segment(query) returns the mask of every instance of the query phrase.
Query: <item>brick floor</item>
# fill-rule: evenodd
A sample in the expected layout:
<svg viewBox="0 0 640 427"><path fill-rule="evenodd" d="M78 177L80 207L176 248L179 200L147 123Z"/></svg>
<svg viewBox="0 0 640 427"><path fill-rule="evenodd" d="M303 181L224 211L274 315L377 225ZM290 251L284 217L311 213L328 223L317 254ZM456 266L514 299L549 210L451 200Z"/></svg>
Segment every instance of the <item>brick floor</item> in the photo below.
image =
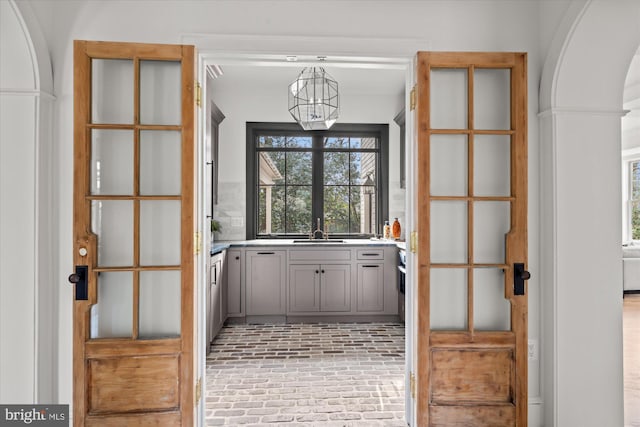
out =
<svg viewBox="0 0 640 427"><path fill-rule="evenodd" d="M395 427L406 426L404 419L404 326L399 324L377 323L343 323L339 324L307 324L229 325L224 327L213 343L211 354L207 357L206 414L207 426L316 426L321 427L384 426Z"/></svg>

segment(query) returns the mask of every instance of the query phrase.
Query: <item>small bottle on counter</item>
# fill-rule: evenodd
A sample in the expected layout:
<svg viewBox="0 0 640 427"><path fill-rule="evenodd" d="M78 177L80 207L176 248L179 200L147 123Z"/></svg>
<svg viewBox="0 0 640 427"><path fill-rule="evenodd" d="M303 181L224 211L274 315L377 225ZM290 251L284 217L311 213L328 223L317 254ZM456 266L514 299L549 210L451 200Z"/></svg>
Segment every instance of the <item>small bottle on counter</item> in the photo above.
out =
<svg viewBox="0 0 640 427"><path fill-rule="evenodd" d="M391 237L391 227L388 220L385 220L384 226L383 229L383 238L386 239L390 239Z"/></svg>
<svg viewBox="0 0 640 427"><path fill-rule="evenodd" d="M397 217L393 219L395 220L394 221L392 227L392 235L395 240L399 240L400 239L401 231L401 226Z"/></svg>

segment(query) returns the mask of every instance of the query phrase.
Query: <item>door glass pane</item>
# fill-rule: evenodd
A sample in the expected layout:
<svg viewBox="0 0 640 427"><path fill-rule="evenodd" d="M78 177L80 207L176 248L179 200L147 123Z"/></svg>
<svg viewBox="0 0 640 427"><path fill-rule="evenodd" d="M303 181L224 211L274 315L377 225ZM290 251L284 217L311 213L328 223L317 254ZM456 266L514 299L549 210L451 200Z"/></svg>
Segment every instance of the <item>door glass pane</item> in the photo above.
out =
<svg viewBox="0 0 640 427"><path fill-rule="evenodd" d="M133 195L133 157L134 153L133 142L133 132L129 130L102 130L92 129L91 134L91 195Z"/></svg>
<svg viewBox="0 0 640 427"><path fill-rule="evenodd" d="M510 202L474 202L474 263L488 263L501 264L505 263L505 237L510 229Z"/></svg>
<svg viewBox="0 0 640 427"><path fill-rule="evenodd" d="M432 268L430 274L430 284L429 288L430 302L430 329L435 330L463 330L468 328L467 291L467 273L466 269L452 269Z"/></svg>
<svg viewBox="0 0 640 427"><path fill-rule="evenodd" d="M132 337L133 317L133 272L102 272L97 274L97 303L91 307L91 338Z"/></svg>
<svg viewBox="0 0 640 427"><path fill-rule="evenodd" d="M511 128L510 123L510 69L480 69L476 68L474 71L474 129L506 130Z"/></svg>
<svg viewBox="0 0 640 427"><path fill-rule="evenodd" d="M139 338L175 337L180 335L181 307L181 276L180 271L140 271L139 313Z"/></svg>
<svg viewBox="0 0 640 427"><path fill-rule="evenodd" d="M463 201L432 201L431 206L430 244L431 258L431 263L468 263L467 228L468 217L467 212L467 203Z"/></svg>
<svg viewBox="0 0 640 427"><path fill-rule="evenodd" d="M181 133L177 131L140 131L140 195L181 195Z"/></svg>
<svg viewBox="0 0 640 427"><path fill-rule="evenodd" d="M438 108L430 108L431 127L435 129L467 129L468 103L468 74L467 69L431 69L431 105Z"/></svg>
<svg viewBox="0 0 640 427"><path fill-rule="evenodd" d="M132 124L134 120L133 111L134 99L133 95L134 79L134 69L132 60L107 59L92 59L92 74L91 111L92 123L127 124Z"/></svg>
<svg viewBox="0 0 640 427"><path fill-rule="evenodd" d="M180 265L181 241L181 202L174 200L142 200L140 204L140 265Z"/></svg>
<svg viewBox="0 0 640 427"><path fill-rule="evenodd" d="M430 142L430 190L432 196L468 196L468 147L466 135L431 135Z"/></svg>
<svg viewBox="0 0 640 427"><path fill-rule="evenodd" d="M504 272L500 269L486 268L474 270L474 282L473 286L474 290L473 305L474 329L479 330L510 330L510 302L505 298L504 283Z"/></svg>
<svg viewBox="0 0 640 427"><path fill-rule="evenodd" d="M474 139L474 196L510 196L511 164L510 136L506 135L476 135Z"/></svg>
<svg viewBox="0 0 640 427"><path fill-rule="evenodd" d="M133 202L129 200L95 200L91 202L91 210L92 232L97 235L98 255L98 266L102 267L109 266L129 266L133 265Z"/></svg>
<svg viewBox="0 0 640 427"><path fill-rule="evenodd" d="M140 123L147 124L181 125L181 65L179 61L150 61L140 61Z"/></svg>

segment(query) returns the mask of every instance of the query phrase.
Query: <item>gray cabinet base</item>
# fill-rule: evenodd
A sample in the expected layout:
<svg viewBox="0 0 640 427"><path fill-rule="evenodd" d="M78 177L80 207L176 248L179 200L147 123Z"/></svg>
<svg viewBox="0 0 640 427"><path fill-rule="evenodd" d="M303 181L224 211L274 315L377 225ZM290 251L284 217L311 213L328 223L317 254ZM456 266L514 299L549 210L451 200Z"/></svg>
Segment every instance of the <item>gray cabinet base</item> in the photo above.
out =
<svg viewBox="0 0 640 427"><path fill-rule="evenodd" d="M266 315L253 315L244 317L231 317L227 319L227 324L265 324L274 323L278 324L295 323L361 323L376 322L401 323L399 315L317 315L286 316L276 315L272 316Z"/></svg>

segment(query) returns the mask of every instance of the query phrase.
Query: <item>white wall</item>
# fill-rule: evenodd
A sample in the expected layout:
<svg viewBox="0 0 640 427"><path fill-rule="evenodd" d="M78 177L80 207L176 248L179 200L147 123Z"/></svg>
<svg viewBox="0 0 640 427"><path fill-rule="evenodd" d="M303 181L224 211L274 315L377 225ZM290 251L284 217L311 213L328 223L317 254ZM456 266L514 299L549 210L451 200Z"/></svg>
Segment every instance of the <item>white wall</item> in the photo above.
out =
<svg viewBox="0 0 640 427"><path fill-rule="evenodd" d="M226 117L220 127L220 141L219 202L215 209L214 216L221 222L223 231L218 238L222 240L244 240L246 236L246 122L293 122L287 108L287 86L277 87L262 84L260 80L249 81L231 86L226 83L224 74L215 80L212 88L213 100ZM341 92L340 123L380 123L389 125L389 164L387 168L390 178L389 189L390 201L395 200L397 204L390 206L389 217L404 217L404 190L400 189L399 176L399 126L392 120L404 105L404 94L388 95L366 95ZM282 68L282 72L290 74L293 80L299 71L292 68Z"/></svg>
<svg viewBox="0 0 640 427"><path fill-rule="evenodd" d="M1 1L0 6L0 338L0 402L9 403L54 402L56 398L57 322L56 308L57 295L53 282L56 261L51 250L56 235L51 216L52 184L52 165L50 161L52 112L51 79L48 56L41 51L42 43L41 34L37 31L30 33L25 22L33 18L28 9L21 13L13 2Z"/></svg>
<svg viewBox="0 0 640 427"><path fill-rule="evenodd" d="M539 234L540 173L538 137L538 84L549 38L541 36L543 27L546 34L564 11L563 7L550 8L544 16L538 15L546 3L531 0L445 1L436 0L419 2L405 0L368 2L356 0L326 0L321 8L316 1L253 1L249 0L187 1L84 1L57 0L55 9L48 0L30 0L40 21L53 59L57 101L55 169L53 179L59 190L54 215L58 215L57 265L59 272L54 282L63 284L72 269L71 247L72 149L72 39L84 39L179 43L184 40L197 40L200 35L215 35L216 46L199 45L201 51L218 49L239 52L332 54L410 57L417 50L450 50L523 51L529 53L529 127L530 158L529 266L534 278L530 281L530 338L540 339L540 297ZM71 403L71 287L59 285L59 376L60 403ZM532 408L531 425L539 425L540 401L539 361L530 364L530 397L537 408ZM315 22L296 18L306 12L318 18ZM229 120L233 117L220 105ZM579 80L579 71L571 76Z"/></svg>

